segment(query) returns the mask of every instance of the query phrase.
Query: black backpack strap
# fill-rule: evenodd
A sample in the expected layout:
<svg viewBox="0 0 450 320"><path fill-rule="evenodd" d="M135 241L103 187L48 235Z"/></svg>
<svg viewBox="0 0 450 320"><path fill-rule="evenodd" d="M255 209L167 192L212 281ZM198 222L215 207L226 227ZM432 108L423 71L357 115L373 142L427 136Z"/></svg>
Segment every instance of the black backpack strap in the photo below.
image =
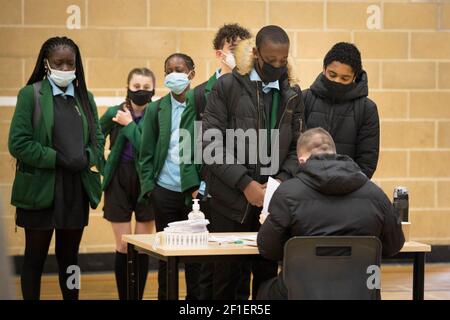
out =
<svg viewBox="0 0 450 320"><path fill-rule="evenodd" d="M41 107L39 97L40 99L40 90L42 85L42 81L38 81L40 82L36 82L33 84L34 98L34 105L32 119L32 126L33 130L36 128L39 122L41 114ZM23 165L17 158L16 160L16 171L20 169L18 168Z"/></svg>
<svg viewBox="0 0 450 320"><path fill-rule="evenodd" d="M40 96L40 92L42 85L42 81L38 81L40 82L36 82L33 84L34 96L34 103L33 116L33 120L32 125L33 123L33 129L36 128L36 127L39 122L41 114Z"/></svg>

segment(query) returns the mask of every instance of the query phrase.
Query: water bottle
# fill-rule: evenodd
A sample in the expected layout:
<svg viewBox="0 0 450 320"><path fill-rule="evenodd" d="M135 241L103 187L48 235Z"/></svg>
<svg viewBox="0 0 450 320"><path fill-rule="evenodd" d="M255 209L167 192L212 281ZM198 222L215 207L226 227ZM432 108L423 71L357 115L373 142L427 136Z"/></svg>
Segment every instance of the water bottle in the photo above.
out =
<svg viewBox="0 0 450 320"><path fill-rule="evenodd" d="M404 222L408 222L409 220L409 199L408 188L399 186L394 188L393 204L395 212L396 213L399 220L400 221Z"/></svg>

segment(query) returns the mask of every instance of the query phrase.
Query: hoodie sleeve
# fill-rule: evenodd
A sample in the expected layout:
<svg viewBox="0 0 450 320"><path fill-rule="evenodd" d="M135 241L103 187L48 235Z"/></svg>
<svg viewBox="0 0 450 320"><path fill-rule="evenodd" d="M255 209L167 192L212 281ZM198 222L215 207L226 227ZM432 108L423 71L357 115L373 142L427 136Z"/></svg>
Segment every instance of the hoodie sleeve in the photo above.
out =
<svg viewBox="0 0 450 320"><path fill-rule="evenodd" d="M383 192L381 200L379 199L381 208L384 214L384 220L382 232L380 239L382 243L382 255L388 257L397 254L403 246L405 241L401 223L395 214L393 206L387 197Z"/></svg>
<svg viewBox="0 0 450 320"><path fill-rule="evenodd" d="M281 185L274 194L269 206L269 211L270 213L261 227L257 235L257 243L260 254L265 258L271 260L279 261L283 259L284 246L290 235L290 228L292 217L291 211L288 203L289 201L286 194Z"/></svg>
<svg viewBox="0 0 450 320"><path fill-rule="evenodd" d="M227 185L231 188L238 188L243 191L253 179L247 173L247 168L237 162L234 154L230 153L225 146L225 135L228 123L229 113L232 107L228 102L234 100L229 98L232 94L225 84L225 81L232 81L232 75L224 75L217 81L208 97L202 125L204 138L203 143L203 152L211 152L213 156L217 155L223 158L222 164L212 163L214 164L205 164L209 171L222 180ZM233 164L227 164L229 159L234 159ZM210 133L214 135L209 140Z"/></svg>
<svg viewBox="0 0 450 320"><path fill-rule="evenodd" d="M371 179L377 167L379 152L380 131L379 122L379 117L376 104L369 99L366 99L364 103L363 120L361 125L358 129L356 148L355 162L358 164L364 174L370 179Z"/></svg>

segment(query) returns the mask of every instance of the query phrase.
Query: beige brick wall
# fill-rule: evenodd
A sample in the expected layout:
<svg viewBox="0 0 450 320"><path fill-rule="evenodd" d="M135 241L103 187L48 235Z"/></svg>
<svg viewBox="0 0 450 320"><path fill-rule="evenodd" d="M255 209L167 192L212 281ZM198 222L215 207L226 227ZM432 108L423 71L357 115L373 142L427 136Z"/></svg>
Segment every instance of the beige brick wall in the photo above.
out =
<svg viewBox="0 0 450 320"><path fill-rule="evenodd" d="M157 79L157 95L167 92L163 85L163 61L166 56L176 51L186 52L195 59L197 74L194 84L203 83L216 67L211 42L217 27L228 22L238 22L256 32L262 26L269 23L278 24L286 28L291 39L291 51L303 88L308 87L321 70L323 56L336 41L352 41L361 49L365 69L369 74L370 96L378 105L381 121L381 151L379 167L374 179L391 198L394 185L407 185L411 194L412 238L435 244L450 244L450 97L450 1L369 0L309 0L305 1L283 0L83 0L0 0L0 100L7 96L15 96L31 74L41 43L53 35L67 35L78 43L82 51L89 88L98 97L123 96L127 71L134 66L147 66L155 71ZM23 231L14 232L14 209L9 203L15 163L7 151L7 138L14 105L0 106L0 193L4 207L10 253L19 254L23 251ZM109 224L102 219L101 205L92 214L81 245L81 252L101 252L114 250L114 240ZM65 12L70 4L79 6L81 14L81 29L69 30L65 26L69 14ZM372 4L379 7L381 15L381 29L368 30L368 9ZM99 113L103 113L106 106L100 106Z"/></svg>

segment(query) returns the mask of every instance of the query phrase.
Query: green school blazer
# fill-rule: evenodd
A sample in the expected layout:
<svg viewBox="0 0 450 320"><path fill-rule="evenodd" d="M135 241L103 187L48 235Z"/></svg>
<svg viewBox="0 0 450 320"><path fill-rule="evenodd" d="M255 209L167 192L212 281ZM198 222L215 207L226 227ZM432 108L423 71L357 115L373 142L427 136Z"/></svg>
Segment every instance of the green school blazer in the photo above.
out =
<svg viewBox="0 0 450 320"><path fill-rule="evenodd" d="M54 121L54 113L52 87L46 78L42 83L40 94L41 116L35 128L33 128L34 94L33 85L28 85L19 91L17 102L10 128L8 146L10 154L17 159L17 167L12 190L11 205L26 209L44 209L52 206L54 198L55 178L56 152L52 147L52 137ZM103 168L103 162L104 138L99 126L97 108L91 93L89 93L89 100L95 123L98 148L95 150L89 139L87 119L82 107L78 108L82 114L83 130L83 136L90 165L85 171L81 172L81 177L84 188L89 198L90 205L94 210L98 205L101 198L101 188L100 173L90 170L94 166L101 172ZM76 97L77 104L81 105L77 97Z"/></svg>
<svg viewBox="0 0 450 320"><path fill-rule="evenodd" d="M141 120L142 126L142 135L139 162L139 172L141 187L141 193L140 200L142 201L155 186L156 180L164 165L168 152L170 142L172 109L170 94L168 94L159 101L152 102L148 107L143 120ZM194 144L191 142L191 164L180 163L180 170L181 190L185 193L186 205L192 202L192 198L189 192L193 189L198 188L200 184L200 165L194 165ZM196 117L193 90L190 90L187 94L186 107L181 116L180 127L189 131L192 138L194 134L194 122ZM182 153L183 148L180 148L180 159L182 159Z"/></svg>
<svg viewBox="0 0 450 320"><path fill-rule="evenodd" d="M116 115L118 110L121 109L121 105L108 108L104 115L100 119L100 124L105 140L109 134L110 137L111 145L110 147L111 151L109 155L104 168L103 190L107 188L114 174L118 164L127 139L132 143L135 159L134 161L136 170L138 173L138 159L140 147L143 118L137 125L134 121L126 126L122 126L114 122L112 119Z"/></svg>

